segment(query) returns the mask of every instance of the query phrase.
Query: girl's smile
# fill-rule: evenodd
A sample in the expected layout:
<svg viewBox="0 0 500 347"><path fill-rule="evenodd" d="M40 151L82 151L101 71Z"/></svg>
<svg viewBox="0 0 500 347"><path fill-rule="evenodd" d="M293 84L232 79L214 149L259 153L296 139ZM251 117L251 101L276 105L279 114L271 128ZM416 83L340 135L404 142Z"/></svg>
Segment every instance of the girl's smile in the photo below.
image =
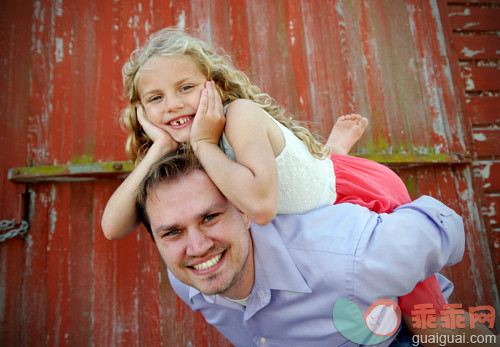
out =
<svg viewBox="0 0 500 347"><path fill-rule="evenodd" d="M181 116L174 119L169 122L168 124L171 128L176 129L180 129L188 126L193 122L195 115L191 115L189 116Z"/></svg>

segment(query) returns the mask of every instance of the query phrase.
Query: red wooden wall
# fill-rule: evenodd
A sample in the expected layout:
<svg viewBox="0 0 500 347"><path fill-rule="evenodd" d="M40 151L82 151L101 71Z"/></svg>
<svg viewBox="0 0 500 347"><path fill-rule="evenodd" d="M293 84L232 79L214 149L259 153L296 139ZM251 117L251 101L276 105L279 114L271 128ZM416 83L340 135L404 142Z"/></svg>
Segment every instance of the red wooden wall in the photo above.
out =
<svg viewBox="0 0 500 347"><path fill-rule="evenodd" d="M493 268L498 266L498 250L480 215L483 190L473 175L473 164L488 156L495 167L498 153L483 153L477 143L478 124L487 125L487 136L495 136L498 118L485 122L471 121L471 89L464 94L463 74L467 69L459 62L453 40L458 33L450 8L456 5L437 0L393 1L371 0L299 0L279 1L251 0L177 1L48 0L0 2L1 79L4 90L1 116L1 219L12 219L17 213L17 195L27 192L29 235L0 243L0 340L4 346L76 345L121 346L185 346L227 346L226 340L174 296L166 278L164 268L150 239L142 230L116 242L104 240L99 221L107 199L121 181L109 175L93 175L96 165L118 160L125 161L124 134L118 123L119 110L123 107L121 68L130 53L152 32L169 25L201 27L201 36L223 47L254 80L301 119L313 121L321 136L327 136L337 116L355 111L369 117L371 126L355 150L360 155L392 165L403 177L413 197L426 193L441 199L464 217L467 230L467 251L462 263L443 272L455 282L456 290L451 300L468 306L491 305L500 308ZM31 169L32 177L23 182L8 177L9 168ZM78 179L68 173L44 181L53 166L64 167L65 172L86 171ZM472 71L493 76L496 70L471 67ZM489 0L491 12L498 18L498 4ZM487 77L483 90L498 86ZM498 187L486 191L486 198L498 194Z"/></svg>
<svg viewBox="0 0 500 347"><path fill-rule="evenodd" d="M465 1L449 4L448 13L456 55L460 63L460 74L463 81L464 94L466 98L465 109L471 126L473 137L472 153L474 158L474 167L476 175L480 178L480 184L483 189L483 193L480 197L481 201L481 211L483 215L491 249L493 265L497 282L500 278L500 134L500 30L500 1Z"/></svg>

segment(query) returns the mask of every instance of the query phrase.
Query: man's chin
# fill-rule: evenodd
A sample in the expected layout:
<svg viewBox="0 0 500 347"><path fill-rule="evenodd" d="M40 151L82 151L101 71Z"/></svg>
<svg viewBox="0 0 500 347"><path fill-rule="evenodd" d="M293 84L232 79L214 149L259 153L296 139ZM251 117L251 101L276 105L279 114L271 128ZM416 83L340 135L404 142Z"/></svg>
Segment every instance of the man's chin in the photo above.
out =
<svg viewBox="0 0 500 347"><path fill-rule="evenodd" d="M228 283L219 283L211 285L210 284L204 285L200 285L196 287L194 287L202 293L202 294L210 296L217 295L227 296L226 294L231 291L235 281L234 280ZM215 281L220 280L216 277L221 277L216 274L210 276L205 280L211 281Z"/></svg>

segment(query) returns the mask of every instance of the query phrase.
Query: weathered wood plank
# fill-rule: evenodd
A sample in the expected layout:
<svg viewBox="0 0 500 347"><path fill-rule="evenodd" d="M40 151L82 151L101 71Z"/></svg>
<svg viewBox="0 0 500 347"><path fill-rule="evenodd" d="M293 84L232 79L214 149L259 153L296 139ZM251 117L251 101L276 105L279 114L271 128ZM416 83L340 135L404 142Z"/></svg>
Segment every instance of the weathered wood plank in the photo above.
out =
<svg viewBox="0 0 500 347"><path fill-rule="evenodd" d="M55 187L51 185L38 185L32 191L30 201L30 212L34 218L30 218L30 230L28 234L25 238L25 242L22 272L22 281L23 285L20 292L21 298L20 316L18 322L22 322L22 330L19 330L20 335L19 337L21 346L32 346L37 345L42 341L46 342L45 326L46 328L47 296L47 250L49 229L51 224L51 217L49 213L49 209L52 203L52 198ZM19 295L19 292L8 293L9 296L15 295Z"/></svg>
<svg viewBox="0 0 500 347"><path fill-rule="evenodd" d="M66 207L70 205L71 197L71 186L67 183L57 185L52 187L50 206L48 210L50 218L48 225L48 235L46 253L46 285L45 336L45 343L48 345L57 345L68 346L69 305L70 289L69 281L71 277L68 271L69 251L69 215Z"/></svg>
<svg viewBox="0 0 500 347"><path fill-rule="evenodd" d="M161 299L160 280L161 270L160 268L161 260L155 244L150 237L144 227L137 229L138 249L138 275L137 292L139 310L138 317L138 332L140 344L146 346L160 346L162 339L162 332L165 322L162 313L165 309L162 305Z"/></svg>
<svg viewBox="0 0 500 347"><path fill-rule="evenodd" d="M129 55L123 54L122 48L123 44L129 54L134 47L134 39L128 34L129 30L128 25L124 25L120 15L119 4L114 4L109 1L95 1L93 4L95 17L94 22L95 57L93 77L95 93L92 98L94 102L86 106L92 112L95 119L95 131L93 135L97 140L94 145L94 161L105 161L128 160L124 145L126 137L125 131L119 125L119 112L125 105L121 69Z"/></svg>
<svg viewBox="0 0 500 347"><path fill-rule="evenodd" d="M290 66L288 48L286 44L286 35L284 19L282 15L283 2L247 2L247 11L248 19L251 24L248 35L250 42L251 70L251 79L265 91L286 107L292 108L295 93L292 88L293 84L291 77L293 73ZM266 12L266 16L261 15Z"/></svg>
<svg viewBox="0 0 500 347"><path fill-rule="evenodd" d="M384 56L392 56L391 47L393 38L390 36L392 23L383 23L377 15L378 11L371 6L370 2L353 2L352 9L342 16L343 20L343 35L344 57L349 85L349 102L356 106L356 110L369 118L370 122L370 135L360 141L356 148L359 153L366 150L370 152L397 152L401 149L401 145L410 134L403 130L404 124L403 116L399 121L394 119L394 113L399 106L387 101L391 100L389 88L384 87L383 80L388 77L387 73L390 66L385 64ZM356 58L360 56L366 57L366 63ZM380 29L385 34L380 36L375 33ZM356 23L353 29L351 23ZM380 11L387 11L384 7Z"/></svg>
<svg viewBox="0 0 500 347"><path fill-rule="evenodd" d="M315 106L311 99L310 77L308 73L312 66L316 66L317 62L313 60L309 60L309 56L303 54L307 49L308 44L311 51L315 51L317 47L311 47L317 40L308 40L309 36L317 35L318 31L314 29L314 24L319 22L309 23L312 3L307 3L303 4L297 0L293 2L285 2L285 22L288 23L287 28L287 44L289 48L290 56L290 61L294 69L294 77L295 82L292 86L296 89L297 101L294 105L297 108L290 107L289 111L296 114L297 118L305 119L314 112L310 112ZM307 29L311 30L307 36L303 31ZM318 80L319 84L324 83L324 80ZM317 86L320 90L325 87L321 86ZM310 54L316 58L317 55Z"/></svg>
<svg viewBox="0 0 500 347"><path fill-rule="evenodd" d="M474 288L470 288L470 283L494 283L494 279L490 265L490 254L487 239L487 235L483 226L477 205L477 200L470 188L472 185L472 173L469 166L456 167L452 170L443 167L443 171L436 170L436 185L440 192L439 199L448 202L452 207L456 205L450 201L455 201L457 206L455 210L462 216L466 232L466 251L463 261L452 269L465 278L456 282L456 294L460 299L458 302L473 306L482 305L488 305L497 306L495 299L495 293L490 290L487 286L474 286Z"/></svg>
<svg viewBox="0 0 500 347"><path fill-rule="evenodd" d="M470 92L475 91L496 91L500 90L500 67L494 66L471 66L461 66L461 74L465 84L465 90Z"/></svg>
<svg viewBox="0 0 500 347"><path fill-rule="evenodd" d="M450 21L455 31L489 31L500 30L500 9L495 7L486 7L464 6L449 6L448 8Z"/></svg>
<svg viewBox="0 0 500 347"><path fill-rule="evenodd" d="M86 183L70 183L71 199L69 204L66 208L69 216L67 229L69 236L68 244L66 246L68 249L68 264L67 264L69 276L68 280L69 284L68 309L68 327L67 336L64 336L68 346L83 345L89 346L93 344L92 330L95 323L93 319L93 313L94 309L92 305L93 300L92 295L93 269L91 260L93 256L92 240L93 234L93 224L94 216L93 212L94 198L94 186L92 182Z"/></svg>
<svg viewBox="0 0 500 347"><path fill-rule="evenodd" d="M54 40L52 38L49 25L43 25L51 22L52 13L50 0L37 2L37 7L34 11L33 22L34 31L32 37L34 44L30 65L32 67L30 75L29 112L27 121L28 129L27 135L28 145L27 162L40 165L47 164L52 164L50 159L51 155L49 146L50 132L51 127L50 120L50 115L52 96L52 88L50 88L50 82L53 78L53 66L50 61L56 48L52 46Z"/></svg>
<svg viewBox="0 0 500 347"><path fill-rule="evenodd" d="M500 37L494 36L476 35L472 36L454 35L453 38L453 42L459 54L459 59L464 60L491 59L500 59Z"/></svg>
<svg viewBox="0 0 500 347"><path fill-rule="evenodd" d="M465 121L462 109L464 100L462 87L457 82L459 75L458 61L453 61L453 55L447 39L451 33L450 26L445 21L445 15L446 9L443 8L443 2L424 1L423 4L423 10L429 26L422 31L430 31L435 33L432 39L430 39L430 46L432 50L433 64L435 68L435 76L437 81L440 107L442 116L434 118L433 127L439 127L446 135L449 151L454 152L468 151L466 144L469 142L469 130L468 123ZM421 88L425 88L424 84Z"/></svg>
<svg viewBox="0 0 500 347"><path fill-rule="evenodd" d="M406 7L409 24L412 34L414 60L412 62L416 71L416 78L419 83L419 101L423 106L420 113L410 114L407 116L413 133L412 140L412 144L419 144L420 151L426 152L427 143L433 143L434 148L439 148L439 151L446 151L449 147L449 139L447 133L447 128L448 121L445 116L449 108L451 113L455 111L448 102L444 102L442 95L443 82L446 81L442 76L447 74L448 67L445 63L440 69L435 66L434 61L440 58L437 50L432 40L428 40L426 36L422 36L421 33L428 30L431 25L438 35L443 35L438 24L439 20L433 16L433 9L426 6L425 2L420 2L406 1ZM447 92L443 92L444 95L452 94L453 90L448 90L450 85L446 85Z"/></svg>
<svg viewBox="0 0 500 347"><path fill-rule="evenodd" d="M474 145L476 153L478 157L492 156L496 156L500 151L500 129L492 128L494 129L486 128L474 128L473 133Z"/></svg>
<svg viewBox="0 0 500 347"><path fill-rule="evenodd" d="M26 67L30 65L31 56L32 36L31 30L34 2L2 1L0 5L0 57L3 67L0 71L0 82L3 86L4 96L0 110L0 122L2 126L0 137L1 158L0 163L0 218L9 220L14 219L17 213L16 196L25 192L26 187L13 184L7 181L7 173L9 167L26 165L27 133L27 121L26 116L29 112L30 105L27 99L30 93L30 70ZM0 246L0 287L2 295L0 295L0 334L2 342L5 346L21 346L21 335L27 331L20 323L20 318L26 311L23 307L23 280L25 275L23 271L25 260L23 255L26 244L26 239L16 238L3 242ZM20 216L27 219L29 216Z"/></svg>
<svg viewBox="0 0 500 347"><path fill-rule="evenodd" d="M137 241L135 233L122 239L114 241L106 240L100 228L96 228L101 220L94 222L93 248L94 252L92 263L94 279L92 284L93 300L93 321L101 323L93 325L93 337L95 345L108 346L126 346L137 344L138 338L137 324L138 320L137 291L138 271L137 256ZM102 185L103 189L95 192L100 201L104 201L104 196L109 196L118 185ZM94 215L99 215L94 209Z"/></svg>
<svg viewBox="0 0 500 347"><path fill-rule="evenodd" d="M500 124L500 97L469 97L466 104L468 113L472 118L472 124Z"/></svg>
<svg viewBox="0 0 500 347"><path fill-rule="evenodd" d="M229 13L228 13L229 29L230 36L228 41L230 49L228 47L228 53L232 57L234 62L237 67L246 72L251 72L250 65L251 58L250 55L250 49L248 37L249 27L248 19L246 15L246 4L245 0L229 0Z"/></svg>

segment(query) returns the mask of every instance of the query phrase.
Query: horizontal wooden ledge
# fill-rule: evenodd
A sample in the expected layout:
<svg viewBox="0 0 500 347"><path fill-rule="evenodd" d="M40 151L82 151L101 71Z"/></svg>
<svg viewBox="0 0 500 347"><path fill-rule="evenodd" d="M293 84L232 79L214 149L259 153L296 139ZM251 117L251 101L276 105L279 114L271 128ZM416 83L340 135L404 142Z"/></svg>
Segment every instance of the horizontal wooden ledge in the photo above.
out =
<svg viewBox="0 0 500 347"><path fill-rule="evenodd" d="M111 179L123 179L132 171L134 167L133 163L126 161L115 161L111 162L96 162L88 164L75 164L48 166L18 167L9 169L8 179L15 183L23 183L68 182L89 181ZM404 167L408 167L438 164L464 164L472 162L470 155L466 153L450 153L434 154L354 154L354 156L360 157L368 159L391 166Z"/></svg>
<svg viewBox="0 0 500 347"><path fill-rule="evenodd" d="M19 167L9 169L8 178L11 181L17 183L41 183L50 181L61 182L89 181L107 179L120 179L124 178L132 171L134 167L133 163L126 161L114 161L112 162L95 162L87 164L74 164L47 166Z"/></svg>
<svg viewBox="0 0 500 347"><path fill-rule="evenodd" d="M404 167L422 166L431 165L468 164L473 162L470 153L463 153L428 153L424 154L416 153L406 153L386 154L382 153L360 154L352 154L355 156L360 157L391 166Z"/></svg>

